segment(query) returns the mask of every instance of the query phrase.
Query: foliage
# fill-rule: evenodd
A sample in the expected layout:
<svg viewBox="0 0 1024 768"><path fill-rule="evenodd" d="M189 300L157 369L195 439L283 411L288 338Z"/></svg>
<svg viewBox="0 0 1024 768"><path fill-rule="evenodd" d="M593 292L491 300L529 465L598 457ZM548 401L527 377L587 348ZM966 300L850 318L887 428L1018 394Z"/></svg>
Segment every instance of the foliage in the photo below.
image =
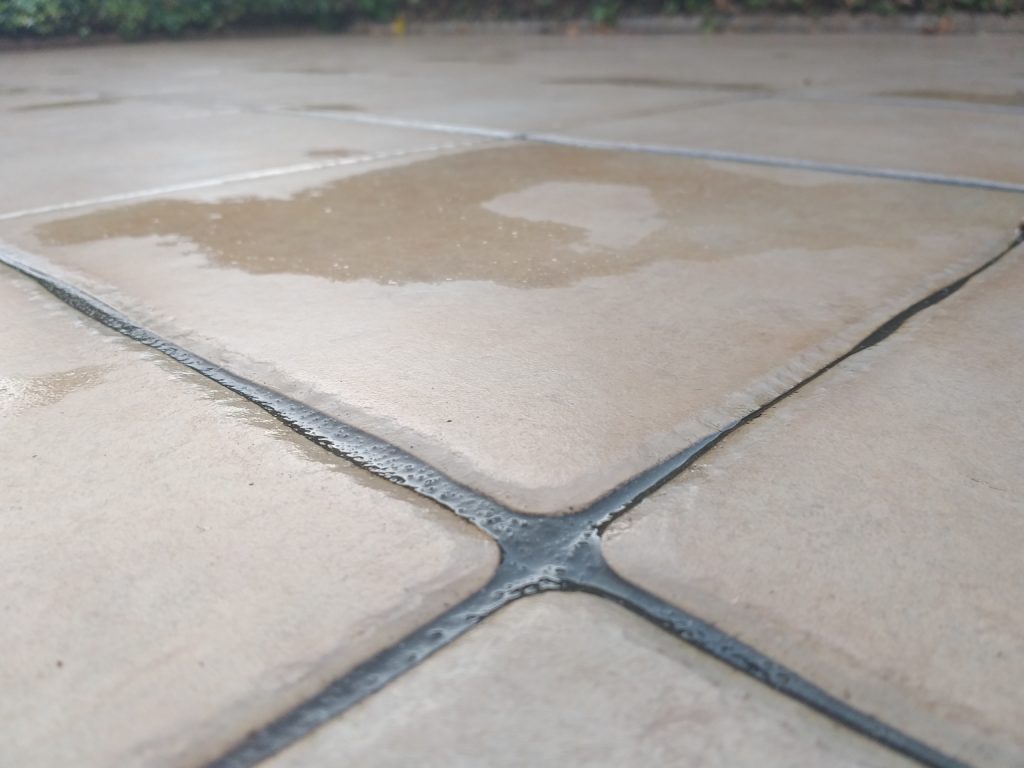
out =
<svg viewBox="0 0 1024 768"><path fill-rule="evenodd" d="M1024 11L1024 0L0 0L0 37L40 37L116 33L129 40L147 36L175 36L191 31L216 31L229 26L290 25L315 25L322 28L339 28L358 20L388 22L401 13L413 18L556 19L588 18L598 23L612 25L621 15L686 13L719 16L732 13L804 13L823 14L836 11L880 13L947 13L956 11L979 13L1007 13Z"/></svg>

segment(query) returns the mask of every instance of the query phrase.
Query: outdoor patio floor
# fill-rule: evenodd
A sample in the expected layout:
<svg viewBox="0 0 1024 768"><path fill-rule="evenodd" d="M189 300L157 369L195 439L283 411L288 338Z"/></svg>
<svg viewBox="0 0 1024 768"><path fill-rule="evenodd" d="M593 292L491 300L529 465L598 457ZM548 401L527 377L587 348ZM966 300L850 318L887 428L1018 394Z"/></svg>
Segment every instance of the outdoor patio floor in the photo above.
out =
<svg viewBox="0 0 1024 768"><path fill-rule="evenodd" d="M0 52L0 324L0 606L0 766L801 766L1024 765L1024 315L1024 38L870 36L465 36L402 38L325 35Z"/></svg>

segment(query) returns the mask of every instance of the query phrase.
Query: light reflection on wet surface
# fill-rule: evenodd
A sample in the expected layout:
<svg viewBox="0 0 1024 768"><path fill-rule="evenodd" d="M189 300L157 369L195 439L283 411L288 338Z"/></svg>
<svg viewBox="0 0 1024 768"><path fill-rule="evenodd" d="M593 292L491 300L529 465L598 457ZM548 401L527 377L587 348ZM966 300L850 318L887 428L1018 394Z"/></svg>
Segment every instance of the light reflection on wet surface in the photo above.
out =
<svg viewBox="0 0 1024 768"><path fill-rule="evenodd" d="M103 365L86 365L63 371L34 376L0 376L0 416L18 412L31 408L56 404L73 392L93 387L101 383L110 367Z"/></svg>
<svg viewBox="0 0 1024 768"><path fill-rule="evenodd" d="M624 274L649 263L668 260L706 261L772 249L799 248L825 251L853 239L868 247L902 247L916 243L921 229L899 219L884 230L873 225L896 203L910 216L927 219L934 202L927 195L903 199L895 188L865 196L860 184L839 179L829 184L828 205L848 209L823 229L815 220L823 211L821 186L803 186L795 174L762 174L701 163L667 163L661 157L514 144L371 171L301 192L288 199L235 198L210 202L164 199L88 213L39 225L35 234L48 245L69 245L111 238L160 236L195 244L214 264L260 274L304 274L339 280L371 279L384 285L480 279L514 287L546 287L572 284L585 277ZM787 203L767 229L756 228L752 222L784 192Z"/></svg>
<svg viewBox="0 0 1024 768"><path fill-rule="evenodd" d="M996 106L1007 106L1024 108L1024 91L1003 94L981 93L970 91L956 91L925 89L910 89L904 90L883 91L877 95L884 97L958 102Z"/></svg>
<svg viewBox="0 0 1024 768"><path fill-rule="evenodd" d="M735 83L680 79L645 76L615 76L593 77L581 76L548 79L548 82L555 84L576 85L594 85L694 90L708 90L745 93L765 93L772 90L766 85L755 83Z"/></svg>

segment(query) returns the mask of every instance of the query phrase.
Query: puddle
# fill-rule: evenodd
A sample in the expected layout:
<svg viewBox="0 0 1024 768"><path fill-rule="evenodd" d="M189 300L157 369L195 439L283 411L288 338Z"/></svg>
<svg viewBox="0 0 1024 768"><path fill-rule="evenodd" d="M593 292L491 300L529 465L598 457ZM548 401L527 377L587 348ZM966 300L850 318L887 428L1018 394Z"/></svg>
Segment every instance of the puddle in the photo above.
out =
<svg viewBox="0 0 1024 768"><path fill-rule="evenodd" d="M424 56L424 61L439 63L451 63L476 65L481 64L510 64L519 61L521 57L518 51L488 50L465 55L451 54L441 54Z"/></svg>
<svg viewBox="0 0 1024 768"><path fill-rule="evenodd" d="M353 105L340 103L331 103L329 104L311 104L300 107L301 110L314 111L324 111L354 112L363 111L361 108Z"/></svg>
<svg viewBox="0 0 1024 768"><path fill-rule="evenodd" d="M484 203L483 208L510 218L519 218L533 222L552 222L578 228L584 231L589 245L617 249L632 247L660 228L665 222L657 216L659 207L645 186L567 182L546 182L521 191L504 194Z"/></svg>
<svg viewBox="0 0 1024 768"><path fill-rule="evenodd" d="M273 73L294 74L336 75L345 75L350 74L350 69L346 67L324 65L326 66L313 66L297 68L261 70Z"/></svg>
<svg viewBox="0 0 1024 768"><path fill-rule="evenodd" d="M100 365L78 367L60 372L31 377L16 377L0 376L0 415L7 413L15 413L29 408L50 405L58 402L73 392L98 385L103 379L109 367Z"/></svg>
<svg viewBox="0 0 1024 768"><path fill-rule="evenodd" d="M11 111L20 112L42 111L106 105L117 103L119 99L109 98L92 98L38 103L12 108Z"/></svg>
<svg viewBox="0 0 1024 768"><path fill-rule="evenodd" d="M566 286L585 277L621 274L658 260L717 260L789 247L825 251L850 245L908 247L921 235L920 221L934 221L949 197L940 190L906 197L895 185L850 183L838 176L832 184L810 187L789 181L792 173L766 178L701 162L645 155L519 144L473 151L367 172L301 192L288 199L236 198L215 201L153 200L52 221L35 227L35 235L46 245L67 245L123 237L161 237L196 246L213 264L258 274L295 273L341 280L370 279L384 284L431 283L449 280L483 280L516 287ZM181 249L139 248L139 258L175 257ZM893 217L894 205L906 215ZM819 225L825 214L831 225Z"/></svg>
<svg viewBox="0 0 1024 768"><path fill-rule="evenodd" d="M307 151L305 156L312 158L333 158L348 157L357 154L365 154L353 152L352 150L339 148L335 149L328 148L326 149L318 149Z"/></svg>
<svg viewBox="0 0 1024 768"><path fill-rule="evenodd" d="M680 79L632 76L583 77L549 78L546 82L554 84L583 85L597 85L675 89L692 89L752 93L765 93L773 90L763 84L739 83L726 83Z"/></svg>
<svg viewBox="0 0 1024 768"><path fill-rule="evenodd" d="M1024 107L1024 92L997 94L988 94L966 91L926 90L906 90L886 91L874 94L881 97L921 99L925 100L948 101L1000 106Z"/></svg>

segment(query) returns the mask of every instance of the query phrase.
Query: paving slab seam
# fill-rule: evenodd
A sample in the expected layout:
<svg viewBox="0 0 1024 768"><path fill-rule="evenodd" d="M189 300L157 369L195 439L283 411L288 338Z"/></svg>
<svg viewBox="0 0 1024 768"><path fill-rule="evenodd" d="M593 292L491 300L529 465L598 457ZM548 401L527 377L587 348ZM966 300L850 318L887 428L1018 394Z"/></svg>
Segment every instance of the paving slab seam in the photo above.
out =
<svg viewBox="0 0 1024 768"><path fill-rule="evenodd" d="M821 102L860 105L875 105L889 107L898 107L915 110L930 110L968 112L986 114L1000 114L1016 116L1024 116L1024 106L1018 106L998 104L990 104L925 97L873 95L825 95L821 94L807 95L795 93L779 93L773 97L780 100L808 103Z"/></svg>
<svg viewBox="0 0 1024 768"><path fill-rule="evenodd" d="M788 157L679 146L584 138L548 132L518 131L413 119L392 117L367 113L343 113L279 108L272 111L338 121L490 138L507 141L522 141L586 149L654 154L744 165L751 165L898 181L1017 193L1024 193L1024 183L1003 182L981 178L949 175L900 169L821 162Z"/></svg>
<svg viewBox="0 0 1024 768"><path fill-rule="evenodd" d="M325 170L333 168L402 158L408 156L460 149L471 146L478 146L480 142L465 141L441 143L414 149L376 152L313 162L308 162L225 175L176 184L102 196L8 212L0 213L0 222L37 215L52 213L100 205L129 202L182 192L186 192L289 175Z"/></svg>
<svg viewBox="0 0 1024 768"><path fill-rule="evenodd" d="M844 360L884 340L916 314L952 295L973 277L995 264L1024 240L1022 230L1007 247L980 266L894 316L851 349L771 401L616 488L582 511L558 517L540 517L514 511L466 487L398 447L233 373L134 323L119 311L70 284L22 261L12 252L0 248L0 262L29 277L65 303L107 327L155 349L256 404L311 441L377 475L435 501L491 536L500 548L501 560L497 571L483 588L393 645L338 678L318 694L250 734L207 766L214 768L253 766L277 753L394 680L509 603L526 596L549 590L582 591L612 600L717 659L868 738L933 768L962 768L964 764L849 705L750 646L621 578L607 565L600 550L600 536L605 527L735 431Z"/></svg>

